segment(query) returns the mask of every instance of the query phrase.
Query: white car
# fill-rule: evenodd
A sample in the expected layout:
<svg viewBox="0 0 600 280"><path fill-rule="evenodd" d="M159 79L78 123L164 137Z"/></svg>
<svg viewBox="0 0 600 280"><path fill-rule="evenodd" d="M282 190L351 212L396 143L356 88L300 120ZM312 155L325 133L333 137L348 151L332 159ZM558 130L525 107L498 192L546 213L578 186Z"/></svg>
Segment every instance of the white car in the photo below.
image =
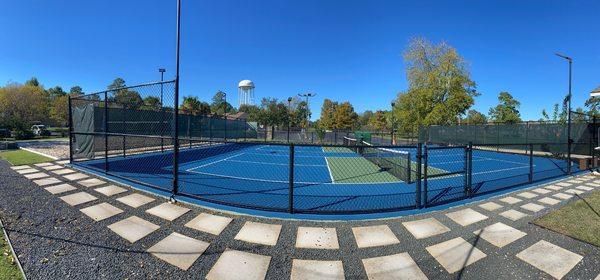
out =
<svg viewBox="0 0 600 280"><path fill-rule="evenodd" d="M47 134L47 129L45 125L33 125L31 128L31 130L35 135L40 136Z"/></svg>

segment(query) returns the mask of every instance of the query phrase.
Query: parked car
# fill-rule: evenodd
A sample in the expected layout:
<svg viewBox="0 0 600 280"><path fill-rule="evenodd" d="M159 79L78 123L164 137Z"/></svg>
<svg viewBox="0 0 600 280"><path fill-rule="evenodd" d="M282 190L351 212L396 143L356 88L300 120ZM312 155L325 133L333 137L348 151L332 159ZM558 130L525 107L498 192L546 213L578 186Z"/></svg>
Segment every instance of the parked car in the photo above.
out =
<svg viewBox="0 0 600 280"><path fill-rule="evenodd" d="M0 138L7 138L11 137L11 133L9 129L0 128Z"/></svg>
<svg viewBox="0 0 600 280"><path fill-rule="evenodd" d="M31 131L37 136L49 136L50 134L50 133L46 127L45 125L34 125L31 127Z"/></svg>

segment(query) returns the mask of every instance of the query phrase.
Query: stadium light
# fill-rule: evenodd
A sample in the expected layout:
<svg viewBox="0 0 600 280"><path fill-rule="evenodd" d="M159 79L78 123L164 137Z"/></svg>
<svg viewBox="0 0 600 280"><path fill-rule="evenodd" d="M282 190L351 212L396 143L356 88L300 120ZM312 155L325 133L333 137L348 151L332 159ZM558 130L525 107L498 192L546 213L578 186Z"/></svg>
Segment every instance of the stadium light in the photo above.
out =
<svg viewBox="0 0 600 280"><path fill-rule="evenodd" d="M568 106L567 104L568 110L568 117L567 136L568 140L567 147L567 156L569 163L567 166L567 172L570 176L571 172L571 165L570 161L571 155L571 141L572 143L571 134L571 110L572 88L572 63L573 59L570 57L559 53L555 53L555 55L562 58L567 60L569 69L568 78L569 79L568 84L568 94L567 98Z"/></svg>
<svg viewBox="0 0 600 280"><path fill-rule="evenodd" d="M297 95L301 97L305 97L307 110L307 117L306 128L308 129L310 122L311 112L310 114L309 98L317 96L316 95L316 93L301 93Z"/></svg>

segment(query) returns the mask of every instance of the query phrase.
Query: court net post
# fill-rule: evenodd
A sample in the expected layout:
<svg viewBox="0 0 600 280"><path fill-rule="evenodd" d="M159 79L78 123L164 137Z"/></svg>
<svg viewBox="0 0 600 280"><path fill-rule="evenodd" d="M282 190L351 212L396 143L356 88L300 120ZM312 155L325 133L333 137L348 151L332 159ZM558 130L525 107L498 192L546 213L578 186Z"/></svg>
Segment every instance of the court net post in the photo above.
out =
<svg viewBox="0 0 600 280"><path fill-rule="evenodd" d="M422 205L427 208L428 200L428 177L427 179L428 173L428 147L426 143L424 146L423 158L424 164L424 170L422 171L423 177L423 200Z"/></svg>
<svg viewBox="0 0 600 280"><path fill-rule="evenodd" d="M415 178L416 182L416 187L415 194L416 192L415 200L416 206L417 208L421 208L421 195L422 197L421 190L421 170L422 150L422 144L420 141L417 145L416 164L416 174Z"/></svg>

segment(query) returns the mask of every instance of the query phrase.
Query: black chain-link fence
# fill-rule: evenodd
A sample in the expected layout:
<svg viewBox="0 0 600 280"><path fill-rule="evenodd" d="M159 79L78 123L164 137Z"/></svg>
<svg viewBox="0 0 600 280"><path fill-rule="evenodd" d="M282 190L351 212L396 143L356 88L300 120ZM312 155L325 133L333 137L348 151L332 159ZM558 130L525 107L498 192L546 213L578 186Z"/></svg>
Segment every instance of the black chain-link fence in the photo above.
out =
<svg viewBox="0 0 600 280"><path fill-rule="evenodd" d="M549 123L444 127L433 127L421 135L421 143L409 135L399 135L389 132L322 131L294 129L285 130L261 127L254 123L217 116L198 116L182 110L176 114L175 107L183 105L175 100L174 80L116 89L70 98L70 123L71 163L178 196L185 196L212 203L262 210L297 213L326 214L376 213L433 206L557 177L597 166L594 151L598 138L595 119L585 116L578 117L572 124L571 143L567 142L565 124ZM179 143L178 149L174 149L174 143Z"/></svg>

